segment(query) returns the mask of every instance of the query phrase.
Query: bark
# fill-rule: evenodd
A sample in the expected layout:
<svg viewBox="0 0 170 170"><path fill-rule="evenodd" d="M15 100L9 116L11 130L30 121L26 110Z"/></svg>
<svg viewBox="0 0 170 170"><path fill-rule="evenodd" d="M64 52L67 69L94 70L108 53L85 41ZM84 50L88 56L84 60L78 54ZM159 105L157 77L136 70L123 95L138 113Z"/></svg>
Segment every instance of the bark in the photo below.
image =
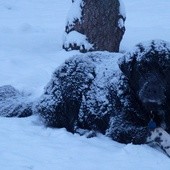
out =
<svg viewBox="0 0 170 170"><path fill-rule="evenodd" d="M66 25L66 27L65 32L68 34L73 31L76 31L86 36L87 37L87 41L91 44L93 44L93 48L87 50L84 46L80 48L79 45L74 42L70 42L69 48L64 45L62 46L67 50L72 49L70 50L78 49L82 52L91 51L103 51L118 52L119 50L120 43L124 34L125 30L124 23L125 19L120 13L120 5L119 0L83 0L83 4L81 14L81 19L79 20L80 19L75 20L73 25L69 26L69 24ZM82 50L79 49L84 49Z"/></svg>

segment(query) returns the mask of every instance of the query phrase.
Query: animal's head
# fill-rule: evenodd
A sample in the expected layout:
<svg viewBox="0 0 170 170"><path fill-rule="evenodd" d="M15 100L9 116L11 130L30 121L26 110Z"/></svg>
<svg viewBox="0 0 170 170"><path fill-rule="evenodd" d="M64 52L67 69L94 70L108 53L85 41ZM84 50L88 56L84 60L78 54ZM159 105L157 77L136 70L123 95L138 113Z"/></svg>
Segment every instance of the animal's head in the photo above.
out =
<svg viewBox="0 0 170 170"><path fill-rule="evenodd" d="M132 90L132 91L139 100L143 106L143 107L149 111L154 110L152 111L170 110L170 105L168 105L168 102L170 102L170 44L164 41L159 40L155 40L150 42L145 43L141 43L136 46L133 52L127 54L120 60L119 65L121 70L127 77L129 81L129 84Z"/></svg>

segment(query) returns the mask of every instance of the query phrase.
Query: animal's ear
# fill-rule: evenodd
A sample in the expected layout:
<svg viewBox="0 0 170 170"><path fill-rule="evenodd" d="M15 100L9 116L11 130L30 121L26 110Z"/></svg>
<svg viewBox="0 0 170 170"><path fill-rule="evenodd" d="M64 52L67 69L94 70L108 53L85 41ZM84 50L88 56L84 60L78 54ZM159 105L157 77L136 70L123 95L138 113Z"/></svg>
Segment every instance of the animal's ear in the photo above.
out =
<svg viewBox="0 0 170 170"><path fill-rule="evenodd" d="M133 72L134 65L136 62L136 57L133 57L129 55L131 54L126 54L121 58L119 59L118 64L120 69L124 74L126 76L129 78L130 77L132 70Z"/></svg>

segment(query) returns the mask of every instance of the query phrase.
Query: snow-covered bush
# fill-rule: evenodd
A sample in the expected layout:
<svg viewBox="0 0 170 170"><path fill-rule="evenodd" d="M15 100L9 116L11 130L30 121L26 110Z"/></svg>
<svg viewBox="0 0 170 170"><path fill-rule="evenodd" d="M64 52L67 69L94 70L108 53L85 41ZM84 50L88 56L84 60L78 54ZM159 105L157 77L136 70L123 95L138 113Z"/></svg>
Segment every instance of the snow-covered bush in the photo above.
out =
<svg viewBox="0 0 170 170"><path fill-rule="evenodd" d="M24 117L32 115L32 101L31 103L29 99L28 101L28 95L21 93L13 87L9 85L5 85L0 87L0 116L13 117L11 116Z"/></svg>
<svg viewBox="0 0 170 170"><path fill-rule="evenodd" d="M105 50L113 52L118 52L121 39L122 39L125 29L124 23L126 18L125 13L124 6L121 0L84 0L77 0L72 2L73 3L68 15L67 21L65 29L65 35L63 44L63 48L67 50L80 50L81 52L94 51L105 51Z"/></svg>

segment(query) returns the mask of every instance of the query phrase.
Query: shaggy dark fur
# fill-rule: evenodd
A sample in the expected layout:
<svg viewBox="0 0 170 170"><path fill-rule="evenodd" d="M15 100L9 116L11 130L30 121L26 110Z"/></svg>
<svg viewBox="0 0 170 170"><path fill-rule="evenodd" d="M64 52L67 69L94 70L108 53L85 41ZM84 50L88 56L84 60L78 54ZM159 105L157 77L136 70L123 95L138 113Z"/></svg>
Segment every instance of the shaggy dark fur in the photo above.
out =
<svg viewBox="0 0 170 170"><path fill-rule="evenodd" d="M154 119L158 127L166 125L166 131L170 132L170 75L170 47L169 43L162 41L153 41L145 44L138 44L135 51L126 55L121 61L119 65L121 70L125 74L128 79L128 82L133 93L136 97L139 102L138 103L144 110L145 115L149 115ZM149 112L153 111L153 113Z"/></svg>
<svg viewBox="0 0 170 170"><path fill-rule="evenodd" d="M152 119L156 126L157 127L161 127L169 133L170 133L170 105L169 107L170 99L170 64L170 47L169 43L162 41L154 41L146 43L142 44L142 43L138 44L133 52L127 54L119 61L119 66L126 78L129 89L125 96L129 96L129 102L131 106L124 110L126 118L125 119L126 121L130 118L131 125L135 126L134 128L138 127L139 125L142 126L141 130L143 130L143 138L141 134L139 139L140 139L137 143L147 138L148 134L148 124ZM136 135L132 136L130 135L132 131L130 129L130 133L126 133L128 136L121 134L123 141L127 141L128 137L129 138L137 139ZM115 128L120 132L120 127L124 126L122 121L119 127L119 121L113 121L116 122L112 126L114 132ZM115 139L115 133L111 136ZM118 140L122 139L118 134ZM126 128L130 127L128 124Z"/></svg>
<svg viewBox="0 0 170 170"><path fill-rule="evenodd" d="M52 127L65 127L68 131L75 132L75 126L76 122L78 119L78 114L84 93L89 90L91 84L95 76L94 65L86 58L77 57L73 57L72 59L67 61L58 69L54 72L52 80L51 80L47 86L44 94L40 99L40 100L36 106L36 112L43 118L46 125Z"/></svg>
<svg viewBox="0 0 170 170"><path fill-rule="evenodd" d="M80 5L81 14L81 18L74 19L74 21L68 21L68 22L65 29L66 34L66 40L68 35L74 31L76 31L86 36L89 43L93 45L93 48L87 49L85 45L83 43L80 45L73 41L69 42L69 44L64 42L63 47L64 49L69 50L80 50L81 52L94 51L104 51L106 50L112 52L118 52L119 48L120 42L124 34L125 30L124 24L125 18L120 12L120 4L119 0L82 0L82 2ZM72 9L74 10L75 6L77 6L77 2L75 1L74 0Z"/></svg>
<svg viewBox="0 0 170 170"><path fill-rule="evenodd" d="M74 57L75 58L69 60L59 69L54 74L52 80L47 87L44 95L41 99L37 107L37 111L44 119L47 126L58 127L66 127L68 131L75 132L79 129L87 129L101 132L109 136L114 140L124 143L134 143L136 144L145 143L150 132L149 122L150 122L152 118L157 127L161 127L168 132L170 132L170 108L168 104L170 103L169 97L170 90L169 86L170 80L170 48L167 42L161 41L153 41L147 44L141 44L137 45L135 50L131 53L126 54L119 62L120 69L114 69L115 65L114 60L116 54L109 55L97 54L97 53Z"/></svg>

